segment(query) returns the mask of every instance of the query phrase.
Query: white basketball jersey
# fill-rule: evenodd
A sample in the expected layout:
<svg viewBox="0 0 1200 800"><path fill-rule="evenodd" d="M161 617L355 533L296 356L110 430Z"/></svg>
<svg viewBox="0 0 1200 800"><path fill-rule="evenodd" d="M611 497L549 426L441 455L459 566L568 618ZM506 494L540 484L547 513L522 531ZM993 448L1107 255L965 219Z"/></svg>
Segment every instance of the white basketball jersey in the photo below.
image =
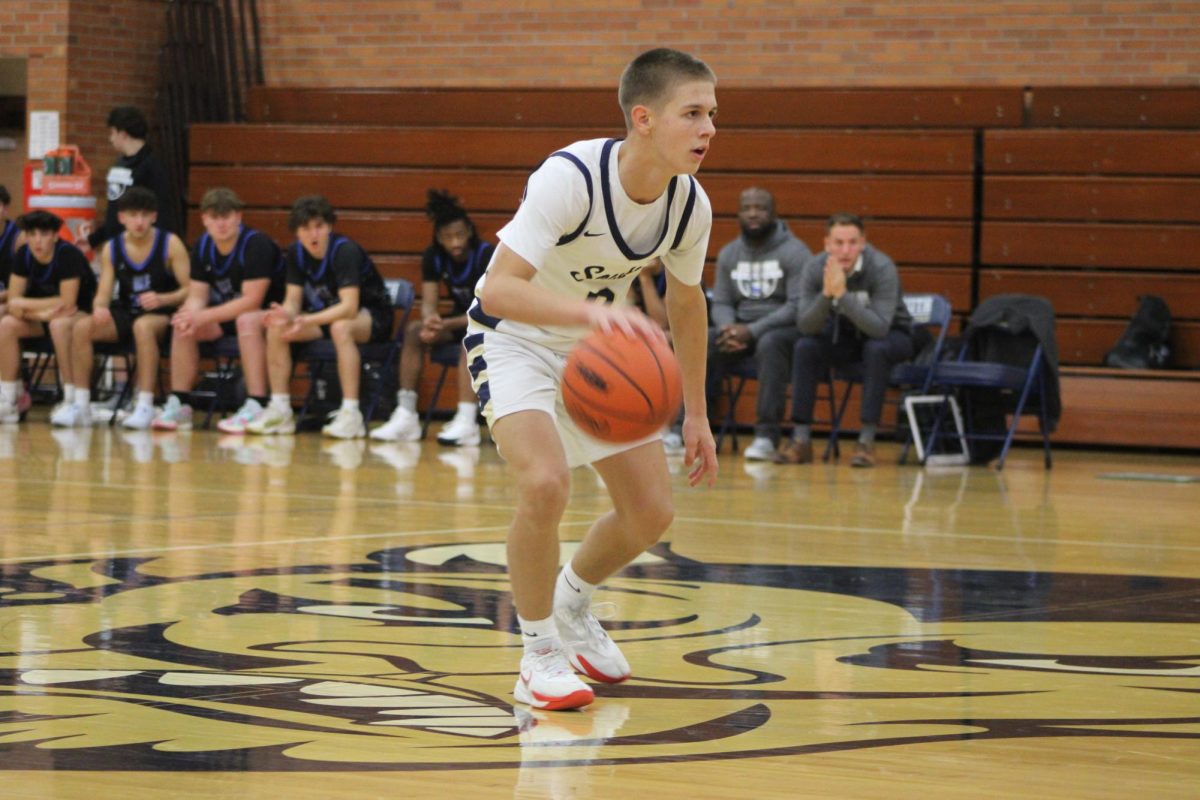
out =
<svg viewBox="0 0 1200 800"><path fill-rule="evenodd" d="M525 197L514 218L497 235L506 246L538 269L531 282L572 298L608 302L626 302L630 285L642 269L660 257L671 274L686 285L697 285L701 280L711 224L711 205L699 183L690 176L675 176L664 194L648 205L631 201L621 185L616 164L620 141L599 139L577 142L553 154L530 176ZM469 331L477 333L489 328L533 341L564 353L588 331L578 326L537 326L489 316L480 301L487 274L476 284L476 298L470 310Z"/></svg>

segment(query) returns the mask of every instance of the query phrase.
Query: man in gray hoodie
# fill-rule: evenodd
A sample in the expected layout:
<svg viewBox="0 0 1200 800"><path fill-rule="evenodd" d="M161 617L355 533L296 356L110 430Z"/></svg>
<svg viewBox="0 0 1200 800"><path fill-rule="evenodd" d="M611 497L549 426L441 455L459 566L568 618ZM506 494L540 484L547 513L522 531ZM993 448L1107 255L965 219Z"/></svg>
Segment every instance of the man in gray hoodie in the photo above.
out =
<svg viewBox="0 0 1200 800"><path fill-rule="evenodd" d="M796 325L802 335L795 345L793 368L793 437L780 448L775 460L779 463L809 463L812 459L811 428L817 385L822 382L830 366L862 364L861 428L851 467L873 467L875 433L893 365L909 359L913 353L912 318L905 306L898 271L892 259L867 243L863 219L847 212L833 214L826 225L825 252L807 263L801 283L801 295L797 307Z"/></svg>
<svg viewBox="0 0 1200 800"><path fill-rule="evenodd" d="M742 235L723 247L718 257L712 300L708 358L710 406L730 365L751 357L755 362L759 384L754 441L743 454L749 460L772 460L780 434L794 344L797 339L796 315L804 263L812 256L808 247L792 234L785 222L777 218L773 194L761 188L748 188L741 192L738 217Z"/></svg>

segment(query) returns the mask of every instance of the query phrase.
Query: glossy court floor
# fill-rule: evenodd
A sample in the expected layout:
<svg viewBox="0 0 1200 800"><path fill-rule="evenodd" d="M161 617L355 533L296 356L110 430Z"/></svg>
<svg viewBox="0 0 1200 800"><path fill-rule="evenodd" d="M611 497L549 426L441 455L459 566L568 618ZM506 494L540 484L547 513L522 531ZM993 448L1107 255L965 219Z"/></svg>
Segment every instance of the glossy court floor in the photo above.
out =
<svg viewBox="0 0 1200 800"><path fill-rule="evenodd" d="M360 798L364 797L669 798L1194 798L1200 795L1200 531L1200 458L1178 455L1057 451L1054 470L1043 471L1038 450L1018 449L1005 469L896 467L890 445L875 470L752 464L726 453L716 488L692 491L676 473L677 518L667 538L601 591L602 615L635 669L627 684L597 687L597 701L581 712L535 712L511 706L519 645L503 567L511 493L495 449L332 442L314 435L247 441L210 432L155 434L109 430L55 431L36 420L0 429L0 767L4 798ZM592 472L579 470L562 532L564 557L607 501Z"/></svg>

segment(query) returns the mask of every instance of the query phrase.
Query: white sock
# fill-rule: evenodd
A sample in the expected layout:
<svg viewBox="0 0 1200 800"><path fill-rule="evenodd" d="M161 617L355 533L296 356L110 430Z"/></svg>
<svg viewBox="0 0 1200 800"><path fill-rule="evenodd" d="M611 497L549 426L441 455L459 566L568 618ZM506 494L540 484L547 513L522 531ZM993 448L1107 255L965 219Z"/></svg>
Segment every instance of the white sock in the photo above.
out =
<svg viewBox="0 0 1200 800"><path fill-rule="evenodd" d="M138 391L136 404L140 407L153 407L153 392Z"/></svg>
<svg viewBox="0 0 1200 800"><path fill-rule="evenodd" d="M282 411L291 411L290 398L290 394L285 393L277 394L273 393L270 397L270 407L272 407Z"/></svg>
<svg viewBox="0 0 1200 800"><path fill-rule="evenodd" d="M473 421L476 419L477 407L476 403L472 402L459 402L457 408L456 417L463 418Z"/></svg>
<svg viewBox="0 0 1200 800"><path fill-rule="evenodd" d="M21 383L18 379L17 381L0 381L0 400L8 403L12 405L16 405L20 389Z"/></svg>
<svg viewBox="0 0 1200 800"><path fill-rule="evenodd" d="M569 605L574 606L589 604L592 596L597 586L582 579L576 574L569 561L558 574L555 596L560 597Z"/></svg>
<svg viewBox="0 0 1200 800"><path fill-rule="evenodd" d="M411 411L415 414L417 410L417 404L418 396L417 392L413 390L402 389L398 392L397 397L399 406Z"/></svg>
<svg viewBox="0 0 1200 800"><path fill-rule="evenodd" d="M67 383L63 388L63 402L66 404L73 404L76 396L76 386Z"/></svg>
<svg viewBox="0 0 1200 800"><path fill-rule="evenodd" d="M75 405L85 410L90 410L90 389L76 386L75 389L74 399Z"/></svg>
<svg viewBox="0 0 1200 800"><path fill-rule="evenodd" d="M352 400L343 398L341 408L344 410L358 410L360 406L359 400L355 399Z"/></svg>
<svg viewBox="0 0 1200 800"><path fill-rule="evenodd" d="M522 640L526 652L541 649L549 645L558 644L558 633L553 616L538 620L528 620L518 615L518 621L522 636Z"/></svg>

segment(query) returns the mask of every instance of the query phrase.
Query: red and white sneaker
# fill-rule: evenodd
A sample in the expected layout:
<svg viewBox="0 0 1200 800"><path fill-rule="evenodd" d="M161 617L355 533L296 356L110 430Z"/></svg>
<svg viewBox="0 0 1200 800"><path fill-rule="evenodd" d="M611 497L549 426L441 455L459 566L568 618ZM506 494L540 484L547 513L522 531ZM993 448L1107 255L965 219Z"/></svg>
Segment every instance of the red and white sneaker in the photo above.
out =
<svg viewBox="0 0 1200 800"><path fill-rule="evenodd" d="M516 700L536 708L558 710L582 707L594 701L594 691L575 675L562 649L558 646L550 645L538 650L526 652L521 661L520 672L513 691Z"/></svg>
<svg viewBox="0 0 1200 800"><path fill-rule="evenodd" d="M595 680L607 683L619 683L629 678L631 674L630 666L618 647L601 625L587 604L569 604L556 595L554 607L554 617L567 657L575 669Z"/></svg>

